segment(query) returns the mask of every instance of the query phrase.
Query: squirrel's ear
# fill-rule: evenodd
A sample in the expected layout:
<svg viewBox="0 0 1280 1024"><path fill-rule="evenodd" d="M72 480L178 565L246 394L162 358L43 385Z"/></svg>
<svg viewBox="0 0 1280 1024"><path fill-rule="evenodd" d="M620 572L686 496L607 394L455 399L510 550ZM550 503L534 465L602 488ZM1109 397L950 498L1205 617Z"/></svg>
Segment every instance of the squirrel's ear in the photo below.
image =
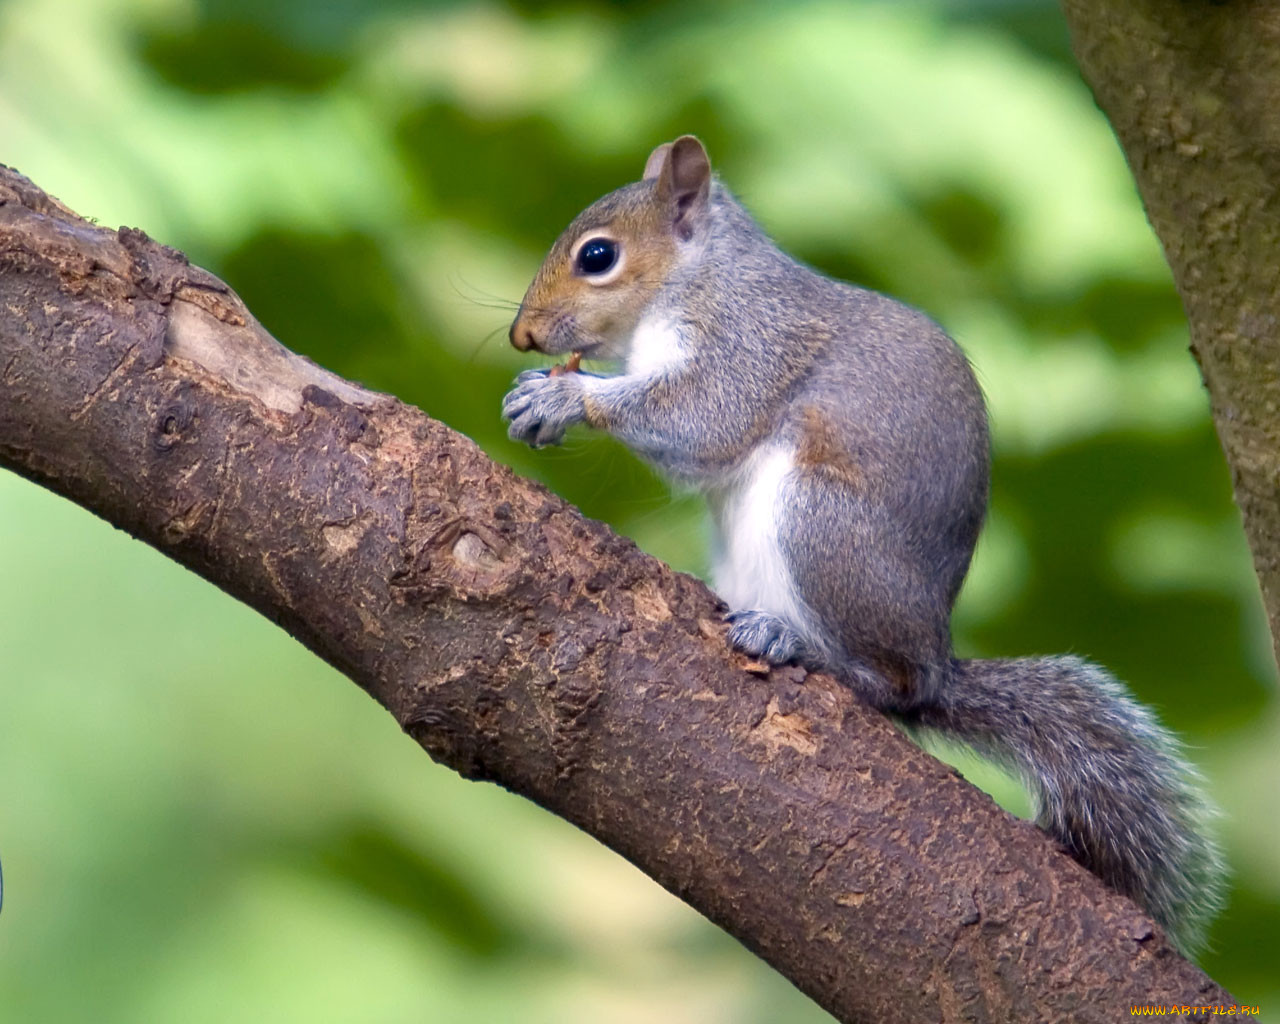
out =
<svg viewBox="0 0 1280 1024"><path fill-rule="evenodd" d="M665 143L655 148L647 159L642 177L643 181L653 180L658 178L672 148L673 143Z"/></svg>
<svg viewBox="0 0 1280 1024"><path fill-rule="evenodd" d="M711 172L709 158L700 140L687 134L653 152L646 167L646 179L654 163L658 164L656 193L659 199L672 203L674 207L674 227L685 240L691 237L695 223L706 209L709 196Z"/></svg>

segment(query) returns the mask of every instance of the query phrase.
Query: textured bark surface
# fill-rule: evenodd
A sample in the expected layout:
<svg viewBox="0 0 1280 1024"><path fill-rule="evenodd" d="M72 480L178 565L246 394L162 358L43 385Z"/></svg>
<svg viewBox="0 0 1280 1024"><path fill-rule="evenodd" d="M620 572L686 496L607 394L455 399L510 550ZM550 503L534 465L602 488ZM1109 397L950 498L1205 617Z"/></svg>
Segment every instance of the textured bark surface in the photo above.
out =
<svg viewBox="0 0 1280 1024"><path fill-rule="evenodd" d="M0 461L133 533L267 615L366 689L440 763L520 792L590 832L742 940L843 1021L1116 1021L1131 1003L1223 1004L1230 998L1175 952L1140 911L904 738L828 678L785 669L761 675L726 650L716 600L699 582L674 572L547 492L490 461L472 442L397 401L342 381L278 346L223 284L135 230L108 231L86 223L16 174L0 168Z"/></svg>
<svg viewBox="0 0 1280 1024"><path fill-rule="evenodd" d="M1280 642L1280 325L1280 117L1280 7L1271 0L1207 0L1063 0L1076 53L1085 76L1120 139L1150 220L1162 243L1190 322L1192 348L1210 394L1215 424L1231 469L1236 501L1241 508L1275 643Z"/></svg>

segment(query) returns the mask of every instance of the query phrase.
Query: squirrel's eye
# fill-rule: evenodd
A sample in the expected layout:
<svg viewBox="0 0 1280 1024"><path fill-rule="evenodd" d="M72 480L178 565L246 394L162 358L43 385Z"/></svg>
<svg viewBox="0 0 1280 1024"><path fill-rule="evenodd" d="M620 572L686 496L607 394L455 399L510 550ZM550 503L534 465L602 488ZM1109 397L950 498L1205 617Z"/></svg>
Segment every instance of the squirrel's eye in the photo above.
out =
<svg viewBox="0 0 1280 1024"><path fill-rule="evenodd" d="M606 238L593 238L583 244L577 256L577 267L582 274L595 276L604 273L614 266L618 258L618 247L616 243Z"/></svg>

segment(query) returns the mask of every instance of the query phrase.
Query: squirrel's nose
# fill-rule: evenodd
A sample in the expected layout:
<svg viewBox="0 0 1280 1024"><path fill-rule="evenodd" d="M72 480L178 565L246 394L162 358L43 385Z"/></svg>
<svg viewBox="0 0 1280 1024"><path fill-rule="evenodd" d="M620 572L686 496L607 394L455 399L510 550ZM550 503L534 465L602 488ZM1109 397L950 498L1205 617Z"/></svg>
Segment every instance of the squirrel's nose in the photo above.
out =
<svg viewBox="0 0 1280 1024"><path fill-rule="evenodd" d="M536 347L536 341L533 331L519 316L511 326L509 334L510 341L513 347L520 351L527 351Z"/></svg>

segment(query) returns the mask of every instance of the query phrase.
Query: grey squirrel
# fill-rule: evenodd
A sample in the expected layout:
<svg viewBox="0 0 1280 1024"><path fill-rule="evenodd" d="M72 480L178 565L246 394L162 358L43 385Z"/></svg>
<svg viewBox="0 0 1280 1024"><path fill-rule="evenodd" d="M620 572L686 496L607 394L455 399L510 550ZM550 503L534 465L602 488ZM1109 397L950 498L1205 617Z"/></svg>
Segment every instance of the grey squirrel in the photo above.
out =
<svg viewBox="0 0 1280 1024"><path fill-rule="evenodd" d="M972 660L953 657L949 620L976 542L988 502L989 444L984 398L959 346L925 315L886 296L827 278L782 253L714 175L701 141L685 135L651 153L641 181L611 192L584 210L556 241L528 290L509 333L516 349L571 355L568 367L523 372L502 405L511 438L537 446L560 443L568 426L582 422L611 433L667 473L705 493L715 522L714 588L728 605L732 646L772 663L796 662L831 673L869 703L916 728L937 731L1016 771L1034 795L1038 823L1081 863L1144 907L1184 951L1195 951L1222 899L1223 862L1208 828L1213 812L1176 740L1103 669L1073 656ZM622 372L606 377L576 371L581 357L621 362Z"/></svg>

